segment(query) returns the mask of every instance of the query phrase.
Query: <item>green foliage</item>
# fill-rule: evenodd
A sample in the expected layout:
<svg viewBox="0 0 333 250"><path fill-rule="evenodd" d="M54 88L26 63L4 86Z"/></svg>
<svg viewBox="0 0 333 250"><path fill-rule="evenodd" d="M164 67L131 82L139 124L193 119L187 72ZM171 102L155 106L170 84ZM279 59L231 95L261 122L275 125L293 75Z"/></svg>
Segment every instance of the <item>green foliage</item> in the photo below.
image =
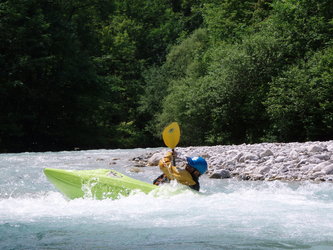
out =
<svg viewBox="0 0 333 250"><path fill-rule="evenodd" d="M193 145L232 143L249 143L271 140L287 141L296 140L321 140L332 139L332 126L333 2L329 0L248 0L244 1L228 0L224 1L210 0L155 0L149 1L127 0L86 0L76 1L9 0L0 2L0 152L73 149L75 147L84 148L137 147L161 145L160 132L166 124L172 121L178 121L182 129L182 145Z"/></svg>
<svg viewBox="0 0 333 250"><path fill-rule="evenodd" d="M316 53L306 62L301 61L299 64L291 67L280 76L274 79L271 85L269 95L266 102L268 113L273 121L273 127L278 139L282 141L295 140L322 140L329 138L333 135L333 66L333 46Z"/></svg>
<svg viewBox="0 0 333 250"><path fill-rule="evenodd" d="M241 1L237 0L221 1L211 0L204 4L203 10L203 14L204 22L211 37L214 42L223 41L235 41L241 38L245 31L252 18L254 10L254 5L258 0L247 0Z"/></svg>
<svg viewBox="0 0 333 250"><path fill-rule="evenodd" d="M273 6L273 12L271 17L272 21L270 28L274 32L276 37L283 39L285 43L293 52L293 57L304 57L307 52L319 49L331 39L332 39L332 25L330 22L333 16L333 3L329 0L318 1L312 0L289 0L287 1L274 1Z"/></svg>
<svg viewBox="0 0 333 250"><path fill-rule="evenodd" d="M290 69L298 68L298 62L305 59L315 51L326 46L331 40L332 5L330 1L323 1L319 3L312 1L284 1L244 1L233 5L233 1L219 2L210 0L203 5L203 16L209 36L208 43L198 53L191 38L170 50L164 67L171 77L169 91L164 99L162 111L159 115L155 126L160 129L162 125L172 120L177 120L182 126L182 142L186 144L247 143L259 142L263 140L307 140L332 138L332 133L329 125L331 120L330 99L327 85L318 96L322 96L321 101L317 100L311 112L304 113L304 105L311 103L308 99L314 94L303 86L304 77L309 77L306 70L301 74ZM281 106L283 102L292 102L293 92L297 93L299 107L293 109L288 105L288 112L284 112ZM281 78L286 79L295 78L291 81L295 87L293 91L284 84L276 81ZM192 71L190 65L196 63L194 55L198 55L201 67ZM318 107L324 107L330 112L320 115L323 109ZM318 73L323 72L323 68L318 68ZM285 118L280 114L289 114ZM295 129L300 136L295 136ZM320 53L317 58L323 58Z"/></svg>
<svg viewBox="0 0 333 250"><path fill-rule="evenodd" d="M155 100L155 104L160 103L159 105L154 105L154 108L153 112L160 111L164 111L155 115L151 111L150 116L154 118L156 122L153 119L151 126L156 128L152 131L157 135L159 135L161 130L168 123L174 120L181 122L177 117L185 117L182 110L184 105L187 107L192 105L183 104L180 102L188 102L193 103L195 100L194 95L192 99L187 99L189 91L191 91L192 85L194 85L197 78L204 74L206 67L205 62L202 56L208 45L207 37L205 30L199 29L186 39L180 44L172 48L169 53L165 63L160 70L155 70L154 73L162 73L163 78L159 82L153 81L158 77L150 78L147 87L147 91L149 91L149 100ZM186 123L183 121L182 130L186 127ZM156 92L151 92L150 89L156 89ZM182 140L186 141L186 133Z"/></svg>
<svg viewBox="0 0 333 250"><path fill-rule="evenodd" d="M125 147L142 146L151 140L142 138L147 134L142 131L147 121L142 120L143 114L137 111L140 96L144 89L144 81L141 75L144 68L153 64L159 64L163 61L169 47L181 34L185 35L185 22L190 19L190 15L185 17L181 12L173 11L170 1L108 1L100 0L64 1L19 0L17 1L1 1L0 6L0 35L1 41L0 62L1 70L0 102L3 108L0 112L0 151L46 150L71 149L75 147L85 148L108 147Z"/></svg>
<svg viewBox="0 0 333 250"><path fill-rule="evenodd" d="M202 29L198 29L190 36L186 39L180 44L173 47L170 51L166 58L165 64L163 66L168 73L169 74L169 78L176 79L188 76L199 76L205 74L205 65L202 57L204 53L208 46L208 42L207 35L206 31Z"/></svg>

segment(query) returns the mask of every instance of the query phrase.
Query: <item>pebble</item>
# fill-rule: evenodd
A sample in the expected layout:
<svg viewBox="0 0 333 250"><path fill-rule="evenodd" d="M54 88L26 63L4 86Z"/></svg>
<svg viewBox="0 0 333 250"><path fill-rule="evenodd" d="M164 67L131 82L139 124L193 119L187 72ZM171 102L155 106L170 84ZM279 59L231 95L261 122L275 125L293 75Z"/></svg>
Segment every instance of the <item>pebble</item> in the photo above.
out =
<svg viewBox="0 0 333 250"><path fill-rule="evenodd" d="M261 180L272 181L276 180L295 181L305 181L305 180L333 182L333 140L329 141L299 143L298 142L288 143L272 143L210 146L200 147L176 147L177 157L177 165L181 167L181 162L185 162L186 156L202 156L207 160L209 168L208 172L210 177L219 179L230 178L237 178L243 180ZM164 149L156 152L155 154L149 155L145 158L146 165L157 165L160 160L168 149Z"/></svg>

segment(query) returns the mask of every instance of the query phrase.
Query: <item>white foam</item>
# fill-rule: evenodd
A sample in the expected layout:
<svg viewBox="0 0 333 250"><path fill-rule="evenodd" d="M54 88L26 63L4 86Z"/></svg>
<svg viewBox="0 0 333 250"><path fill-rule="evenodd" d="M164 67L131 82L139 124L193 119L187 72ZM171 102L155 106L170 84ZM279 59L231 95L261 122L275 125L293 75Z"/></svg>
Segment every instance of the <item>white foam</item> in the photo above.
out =
<svg viewBox="0 0 333 250"><path fill-rule="evenodd" d="M122 228L145 228L153 231L162 228L173 228L180 236L184 228L196 235L201 235L201 231L217 238L223 233L224 237L239 238L250 235L258 239L274 239L286 242L290 239L305 241L327 241L333 238L333 203L333 185L326 183L317 184L311 183L304 183L298 184L279 182L242 182L231 180L212 180L205 177L201 179L201 195L175 183L163 186L147 195L139 192L135 193L128 197L123 197L117 200L101 200L83 199L67 200L47 181L41 170L45 167L55 167L66 156L70 166L63 167L75 170L79 167L70 165L80 158L88 157L89 153L71 155L70 153L46 153L44 154L33 154L13 155L0 159L1 164L7 166L2 170L3 176L0 183L0 224L32 223L79 225L83 223L94 224L116 225ZM140 174L141 178L147 181L152 180L159 174L159 169L150 169ZM102 156L106 158L108 151L94 152L91 161L97 162L97 158ZM109 168L109 161L98 161L99 166ZM119 171L125 173L124 168L117 166ZM36 162L33 168L28 167L32 162ZM22 156L26 161L19 161ZM134 172L131 177L136 177Z"/></svg>

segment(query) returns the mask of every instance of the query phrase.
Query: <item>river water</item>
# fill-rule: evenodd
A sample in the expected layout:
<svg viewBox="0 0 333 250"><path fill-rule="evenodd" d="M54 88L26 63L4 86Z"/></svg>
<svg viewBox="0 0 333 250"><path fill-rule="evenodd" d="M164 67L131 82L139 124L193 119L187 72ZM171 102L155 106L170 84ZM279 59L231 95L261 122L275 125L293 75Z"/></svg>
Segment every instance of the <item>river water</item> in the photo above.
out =
<svg viewBox="0 0 333 250"><path fill-rule="evenodd" d="M142 168L142 172L131 172L133 165L131 158L157 149L133 149L131 150L96 150L84 151L8 154L0 154L0 249L333 249L333 185L329 183L320 183L248 182L232 180L213 180L205 176L201 177L201 194L195 193L175 183L162 187L158 196L140 193L117 200L104 200L100 201L85 199L67 200L48 182L42 171L46 167L73 169L113 168L131 177L150 182L160 173L157 167Z"/></svg>

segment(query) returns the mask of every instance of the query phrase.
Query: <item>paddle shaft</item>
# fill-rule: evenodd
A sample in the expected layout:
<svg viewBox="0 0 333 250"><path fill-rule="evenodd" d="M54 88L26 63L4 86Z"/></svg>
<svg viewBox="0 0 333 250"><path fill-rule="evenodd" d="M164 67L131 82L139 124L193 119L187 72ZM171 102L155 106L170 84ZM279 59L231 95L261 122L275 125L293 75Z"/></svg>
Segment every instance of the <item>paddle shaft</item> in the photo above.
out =
<svg viewBox="0 0 333 250"><path fill-rule="evenodd" d="M175 157L176 159L175 149L172 149L172 155L173 157L172 158L173 166L177 166L176 165Z"/></svg>

